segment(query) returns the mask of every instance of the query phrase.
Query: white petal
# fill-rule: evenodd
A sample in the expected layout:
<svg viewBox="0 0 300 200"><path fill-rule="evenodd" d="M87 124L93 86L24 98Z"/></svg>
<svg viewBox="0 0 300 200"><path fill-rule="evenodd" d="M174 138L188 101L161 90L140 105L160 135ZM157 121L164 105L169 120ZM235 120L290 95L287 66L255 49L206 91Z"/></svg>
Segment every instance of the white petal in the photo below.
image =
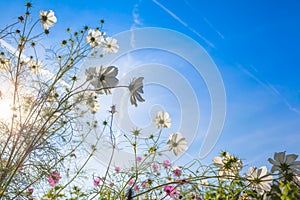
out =
<svg viewBox="0 0 300 200"><path fill-rule="evenodd" d="M267 173L267 167L265 166L263 166L259 169L261 169L261 173L260 177L266 175Z"/></svg>
<svg viewBox="0 0 300 200"><path fill-rule="evenodd" d="M281 163L284 163L285 157L285 152L278 152L280 153L275 153L274 155L274 159Z"/></svg>
<svg viewBox="0 0 300 200"><path fill-rule="evenodd" d="M166 112L164 112L163 117L163 119L168 119L169 118L169 114Z"/></svg>
<svg viewBox="0 0 300 200"><path fill-rule="evenodd" d="M294 154L290 154L286 156L286 164L290 165L291 164L298 158L298 155Z"/></svg>
<svg viewBox="0 0 300 200"><path fill-rule="evenodd" d="M223 165L222 158L217 156L218 157L214 157L213 159L213 163L218 164L219 164Z"/></svg>

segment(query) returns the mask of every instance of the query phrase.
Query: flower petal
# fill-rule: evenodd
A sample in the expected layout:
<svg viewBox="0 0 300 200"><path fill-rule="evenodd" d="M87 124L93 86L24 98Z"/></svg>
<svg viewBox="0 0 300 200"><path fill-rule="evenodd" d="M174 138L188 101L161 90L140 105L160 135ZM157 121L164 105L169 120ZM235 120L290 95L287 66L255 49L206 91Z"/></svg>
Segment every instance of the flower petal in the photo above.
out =
<svg viewBox="0 0 300 200"><path fill-rule="evenodd" d="M291 164L298 158L298 155L294 154L290 154L286 156L286 164L290 165Z"/></svg>
<svg viewBox="0 0 300 200"><path fill-rule="evenodd" d="M278 152L280 153L275 153L274 155L274 159L278 161L280 163L284 163L285 153L286 152Z"/></svg>

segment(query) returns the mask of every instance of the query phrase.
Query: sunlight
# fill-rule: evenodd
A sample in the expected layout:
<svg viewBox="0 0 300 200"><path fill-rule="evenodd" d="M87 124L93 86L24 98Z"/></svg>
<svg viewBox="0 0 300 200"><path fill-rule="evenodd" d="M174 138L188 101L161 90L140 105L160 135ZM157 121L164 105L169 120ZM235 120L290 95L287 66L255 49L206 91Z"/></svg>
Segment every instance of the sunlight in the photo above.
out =
<svg viewBox="0 0 300 200"><path fill-rule="evenodd" d="M10 119L12 115L11 102L7 99L1 99L0 102L0 120L8 120Z"/></svg>

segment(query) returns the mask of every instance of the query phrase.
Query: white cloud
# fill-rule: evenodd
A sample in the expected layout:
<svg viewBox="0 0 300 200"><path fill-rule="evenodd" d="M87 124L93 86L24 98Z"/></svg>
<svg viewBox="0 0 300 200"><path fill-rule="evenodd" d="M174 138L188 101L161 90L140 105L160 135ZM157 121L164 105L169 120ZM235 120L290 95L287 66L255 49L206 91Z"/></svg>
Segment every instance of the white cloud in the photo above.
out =
<svg viewBox="0 0 300 200"><path fill-rule="evenodd" d="M139 0L139 2L135 4L134 4L132 12L133 23L130 29L131 31L131 33L130 44L133 49L135 46L135 40L134 31L133 31L134 29L143 25L140 18L139 9L139 5L141 1L142 0Z"/></svg>

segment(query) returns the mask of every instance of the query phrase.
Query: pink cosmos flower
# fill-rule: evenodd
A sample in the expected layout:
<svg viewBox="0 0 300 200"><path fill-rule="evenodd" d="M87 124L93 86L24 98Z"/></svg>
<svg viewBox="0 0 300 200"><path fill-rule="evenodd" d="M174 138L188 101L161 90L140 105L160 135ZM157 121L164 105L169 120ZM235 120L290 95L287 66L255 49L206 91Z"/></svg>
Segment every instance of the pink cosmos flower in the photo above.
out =
<svg viewBox="0 0 300 200"><path fill-rule="evenodd" d="M133 179L129 180L128 185L133 185L135 181L136 180Z"/></svg>
<svg viewBox="0 0 300 200"><path fill-rule="evenodd" d="M140 186L136 185L135 184L134 189L137 193L139 191L139 187Z"/></svg>
<svg viewBox="0 0 300 200"><path fill-rule="evenodd" d="M139 163L142 159L142 157L138 156L136 158L137 163L138 161Z"/></svg>
<svg viewBox="0 0 300 200"><path fill-rule="evenodd" d="M178 192L175 188L174 186L166 186L164 187L164 191L165 191L167 196L173 197L177 197L179 193Z"/></svg>
<svg viewBox="0 0 300 200"><path fill-rule="evenodd" d="M115 170L118 174L120 171L120 167L115 167Z"/></svg>
<svg viewBox="0 0 300 200"><path fill-rule="evenodd" d="M153 168L154 170L158 170L159 167L158 164L154 163L156 164L153 164Z"/></svg>
<svg viewBox="0 0 300 200"><path fill-rule="evenodd" d="M34 189L33 188L29 188L28 191L31 195L34 191Z"/></svg>
<svg viewBox="0 0 300 200"><path fill-rule="evenodd" d="M167 167L171 166L171 162L168 160L164 160L163 162L163 166L166 168L169 168Z"/></svg>
<svg viewBox="0 0 300 200"><path fill-rule="evenodd" d="M95 187L99 185L101 181L101 179L102 178L98 177L94 179L94 185Z"/></svg>
<svg viewBox="0 0 300 200"><path fill-rule="evenodd" d="M173 170L173 173L174 175L179 177L182 173L182 172L179 168L175 168L177 169Z"/></svg>
<svg viewBox="0 0 300 200"><path fill-rule="evenodd" d="M61 177L59 172L55 172L51 173L48 177L48 181L51 186L52 186L56 185L59 181Z"/></svg>
<svg viewBox="0 0 300 200"><path fill-rule="evenodd" d="M143 182L142 182L141 186L144 188L148 187L148 183L145 181Z"/></svg>

